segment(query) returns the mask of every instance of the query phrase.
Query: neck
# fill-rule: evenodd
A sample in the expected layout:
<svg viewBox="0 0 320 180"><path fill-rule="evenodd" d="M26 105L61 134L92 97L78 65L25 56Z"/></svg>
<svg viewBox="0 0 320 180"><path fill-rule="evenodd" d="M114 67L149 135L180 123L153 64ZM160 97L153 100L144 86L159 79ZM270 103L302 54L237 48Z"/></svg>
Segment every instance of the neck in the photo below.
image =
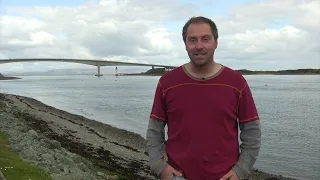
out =
<svg viewBox="0 0 320 180"><path fill-rule="evenodd" d="M194 64L195 63L190 62L184 65L184 66L186 70L191 76L201 79L205 80L206 78L214 76L217 73L221 70L222 67L223 66L213 61L211 61L203 65L199 66Z"/></svg>
<svg viewBox="0 0 320 180"><path fill-rule="evenodd" d="M191 62L187 63L185 67L186 67L187 71L193 76L197 77L198 78L206 78L211 76L215 74L220 70L221 66L221 65L217 63L212 60L212 61L209 62L203 65L197 65Z"/></svg>
<svg viewBox="0 0 320 180"><path fill-rule="evenodd" d="M212 70L216 64L214 61L209 61L208 63L201 65L197 65L191 62L189 63L190 69L193 73L202 74L206 74L212 72Z"/></svg>

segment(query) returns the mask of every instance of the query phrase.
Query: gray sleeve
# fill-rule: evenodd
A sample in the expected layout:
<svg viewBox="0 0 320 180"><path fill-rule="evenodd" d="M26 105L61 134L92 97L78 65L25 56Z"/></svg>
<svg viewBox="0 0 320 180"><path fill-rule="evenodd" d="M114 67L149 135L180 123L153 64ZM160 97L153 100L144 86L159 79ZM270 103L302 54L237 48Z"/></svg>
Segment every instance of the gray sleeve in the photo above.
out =
<svg viewBox="0 0 320 180"><path fill-rule="evenodd" d="M251 122L238 125L240 126L240 139L242 143L240 146L241 153L237 162L233 167L234 172L239 176L239 179L242 179L247 178L251 171L256 160L257 160L260 149L261 141L261 137L260 120L258 120Z"/></svg>
<svg viewBox="0 0 320 180"><path fill-rule="evenodd" d="M151 118L149 121L146 138L147 142L147 145L149 153L149 163L151 170L155 172L157 175L161 175L160 174L167 165L166 158L165 160L166 155L165 148L165 129L164 129L166 124L165 123Z"/></svg>

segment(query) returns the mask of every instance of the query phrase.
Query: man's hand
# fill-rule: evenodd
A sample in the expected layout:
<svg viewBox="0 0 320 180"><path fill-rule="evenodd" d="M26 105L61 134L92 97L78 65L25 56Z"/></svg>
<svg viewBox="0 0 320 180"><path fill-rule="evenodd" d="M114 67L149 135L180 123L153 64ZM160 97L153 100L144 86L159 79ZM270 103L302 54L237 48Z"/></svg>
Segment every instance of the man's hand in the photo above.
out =
<svg viewBox="0 0 320 180"><path fill-rule="evenodd" d="M175 176L182 176L182 173L174 169L172 166L168 165L167 165L163 171L162 171L160 175L161 179L162 180L170 180Z"/></svg>
<svg viewBox="0 0 320 180"><path fill-rule="evenodd" d="M236 173L232 170L231 169L228 173L221 178L219 179L222 180L239 180L239 178Z"/></svg>

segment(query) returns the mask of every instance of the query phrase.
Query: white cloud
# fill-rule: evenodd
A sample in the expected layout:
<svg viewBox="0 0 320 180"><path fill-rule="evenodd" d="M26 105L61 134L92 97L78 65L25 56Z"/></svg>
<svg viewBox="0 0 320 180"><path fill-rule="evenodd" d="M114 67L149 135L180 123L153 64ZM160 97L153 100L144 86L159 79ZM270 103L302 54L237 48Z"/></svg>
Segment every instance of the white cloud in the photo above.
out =
<svg viewBox="0 0 320 180"><path fill-rule="evenodd" d="M170 34L165 28L162 28L158 29L154 29L148 32L147 32L145 36L151 41L152 49L155 49L155 51L167 53L171 53L169 52L174 49L174 46L171 40L170 39Z"/></svg>
<svg viewBox="0 0 320 180"><path fill-rule="evenodd" d="M190 6L177 1L165 0L144 1L138 0L102 0L98 2L91 2L75 7L16 7L5 10L11 14L0 16L0 58L36 58L40 57L57 58L82 58L115 60L119 61L179 65L188 61L182 40L181 31L175 32L170 31L166 25L187 20L191 14L201 14L203 9L199 6ZM212 18L217 24L219 31L219 46L216 53L217 61L236 69L242 68L251 69L280 69L303 68L320 68L319 58L320 46L318 39L320 39L320 1L312 0L301 1L283 0L272 0L255 2L233 7L224 15L203 14ZM25 66L10 64L4 65L0 64L0 71L22 70ZM62 68L79 67L75 64L64 64ZM29 71L40 67L42 63L38 66L28 67ZM51 66L61 67L56 63L52 63ZM44 69L49 66L43 65Z"/></svg>
<svg viewBox="0 0 320 180"><path fill-rule="evenodd" d="M219 53L217 56L222 59L227 63L231 65L236 64L235 66L240 68L255 69L263 69L264 66L268 69L281 69L304 68L320 68L320 60L319 56L320 50L320 43L316 40L320 38L320 21L316 20L320 18L320 1L293 1L289 0L275 1L265 1L252 3L239 7L234 7L229 13L229 17L219 17L217 21L220 26L219 31L221 36ZM281 24L276 24L277 28L270 28L275 20L279 20Z"/></svg>

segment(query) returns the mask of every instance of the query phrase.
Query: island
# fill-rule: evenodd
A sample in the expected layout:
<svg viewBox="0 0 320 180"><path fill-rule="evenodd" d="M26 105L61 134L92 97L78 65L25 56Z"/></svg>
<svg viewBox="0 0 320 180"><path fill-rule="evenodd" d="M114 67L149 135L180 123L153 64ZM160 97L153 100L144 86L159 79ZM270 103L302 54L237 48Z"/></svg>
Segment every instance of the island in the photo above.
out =
<svg viewBox="0 0 320 180"><path fill-rule="evenodd" d="M239 70L235 70L238 71L240 74L245 75L320 75L320 69L298 69L288 70L270 71L254 71L245 69L241 69ZM165 68L153 68L155 69L151 69L145 72L137 73L119 73L115 75L117 76L141 76L160 76L166 73L167 71L166 72Z"/></svg>
<svg viewBox="0 0 320 180"><path fill-rule="evenodd" d="M298 69L288 70L270 71L254 71L243 69L237 70L239 72L243 75L320 75L320 69Z"/></svg>
<svg viewBox="0 0 320 180"><path fill-rule="evenodd" d="M20 79L22 78L14 77L6 77L0 73L0 80L11 80L16 79Z"/></svg>
<svg viewBox="0 0 320 180"><path fill-rule="evenodd" d="M165 68L153 68L155 69L151 69L145 72L137 73L119 73L115 75L118 76L128 76L135 75L135 76L139 75L144 76L146 75L151 76L160 76L166 73L167 72Z"/></svg>

